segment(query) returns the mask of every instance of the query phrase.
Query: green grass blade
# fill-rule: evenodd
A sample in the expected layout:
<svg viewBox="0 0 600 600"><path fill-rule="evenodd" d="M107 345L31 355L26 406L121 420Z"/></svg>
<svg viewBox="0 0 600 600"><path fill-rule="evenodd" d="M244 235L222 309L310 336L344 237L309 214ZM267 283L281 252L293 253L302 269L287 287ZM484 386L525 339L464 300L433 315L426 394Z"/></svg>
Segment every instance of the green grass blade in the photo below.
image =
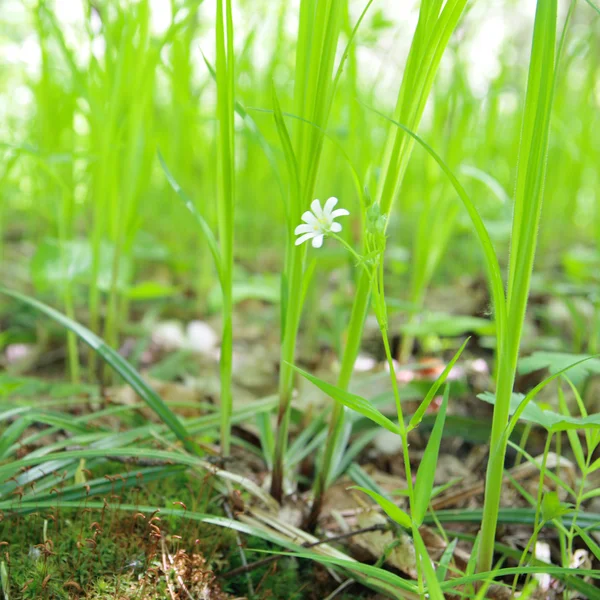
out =
<svg viewBox="0 0 600 600"><path fill-rule="evenodd" d="M431 387L422 403L419 406L409 421L408 432L418 426L435 396L435 395L444 382L468 343L470 338L468 338L462 345L437 379Z"/></svg>
<svg viewBox="0 0 600 600"><path fill-rule="evenodd" d="M209 247L219 279L222 282L222 261L217 241L209 225L199 212L191 199L181 187L171 173L160 151L156 151L161 166L170 185L175 192L183 202L185 206L193 216L196 222L204 235Z"/></svg>
<svg viewBox="0 0 600 600"><path fill-rule="evenodd" d="M439 561L438 566L436 570L436 575L439 582L443 582L446 578L450 563L453 557L454 551L456 547L458 542L458 538L454 538L448 545L444 551Z"/></svg>
<svg viewBox="0 0 600 600"><path fill-rule="evenodd" d="M479 549L478 570L489 571L492 564L496 525L501 493L506 445L505 431L508 423L510 403L515 378L522 332L528 299L541 211L554 83L557 0L538 0L535 19L526 98L522 130L513 220L507 296L507 326L500 341L497 400L494 410L486 483L481 545Z"/></svg>
<svg viewBox="0 0 600 600"><path fill-rule="evenodd" d="M382 509L388 516L391 519L406 529L411 530L412 526L412 522L409 515L395 504L380 494L364 487L358 486L353 486L349 489L356 489L361 491L371 497Z"/></svg>
<svg viewBox="0 0 600 600"><path fill-rule="evenodd" d="M417 527L421 525L430 503L437 463L440 445L443 433L444 426L449 394L449 385L447 385L444 393L443 400L436 419L435 424L429 439L418 469L416 477L414 493L414 501L411 507L412 511L412 515Z"/></svg>
<svg viewBox="0 0 600 600"><path fill-rule="evenodd" d="M292 369L301 375L320 389L331 398L368 418L377 424L394 433L400 434L400 428L376 409L373 406L369 401L357 395L353 394L320 379L297 367L292 366Z"/></svg>
<svg viewBox="0 0 600 600"><path fill-rule="evenodd" d="M197 445L190 437L189 433L179 419L156 393L143 379L140 375L124 358L88 329L48 306L30 297L15 291L0 287L0 292L30 306L49 317L76 335L96 353L117 373L123 378L169 428L182 443L187 450L195 454L199 452Z"/></svg>
<svg viewBox="0 0 600 600"><path fill-rule="evenodd" d="M300 183L298 171L298 165L289 133L286 126L275 88L273 84L272 91L273 114L278 135L282 146L290 180L290 190L291 196L289 203L294 204L297 200L298 195L300 192ZM298 224L289 219L289 206L286 202L286 210L288 218L288 224L291 236L293 228Z"/></svg>
<svg viewBox="0 0 600 600"><path fill-rule="evenodd" d="M434 600L444 600L444 595L442 591L435 571L423 540L416 526L413 530L413 538L416 550L420 558L420 566L422 567L427 585L428 597Z"/></svg>

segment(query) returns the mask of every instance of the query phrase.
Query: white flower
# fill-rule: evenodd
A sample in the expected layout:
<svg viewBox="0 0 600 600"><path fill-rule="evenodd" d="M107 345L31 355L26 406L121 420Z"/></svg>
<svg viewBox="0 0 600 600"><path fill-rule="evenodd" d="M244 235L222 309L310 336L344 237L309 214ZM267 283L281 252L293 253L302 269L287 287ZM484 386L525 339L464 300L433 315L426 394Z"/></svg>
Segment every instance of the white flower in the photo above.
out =
<svg viewBox="0 0 600 600"><path fill-rule="evenodd" d="M297 226L295 230L295 234L300 236L294 244L298 245L310 239L314 248L321 248L324 237L327 233L339 233L342 229L341 224L334 222L334 218L350 215L346 209L341 209L333 210L338 201L336 197L330 197L322 208L319 200L315 199L311 204L311 211L307 211L301 216L304 223Z"/></svg>

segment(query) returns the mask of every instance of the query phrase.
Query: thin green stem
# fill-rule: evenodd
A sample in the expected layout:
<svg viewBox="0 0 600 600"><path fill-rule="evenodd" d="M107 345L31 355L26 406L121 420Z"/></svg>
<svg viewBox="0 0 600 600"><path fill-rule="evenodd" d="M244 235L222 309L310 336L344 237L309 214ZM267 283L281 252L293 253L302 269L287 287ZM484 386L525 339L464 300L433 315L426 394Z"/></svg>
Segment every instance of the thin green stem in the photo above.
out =
<svg viewBox="0 0 600 600"><path fill-rule="evenodd" d="M233 331L232 321L233 303L232 289L233 285L234 209L235 185L234 108L234 64L232 10L231 0L217 0L216 33L216 43L217 115L219 127L217 154L218 177L218 225L221 267L222 313L222 335L220 361L221 442L221 451L224 456L229 456L231 443L231 419L233 399L232 395Z"/></svg>

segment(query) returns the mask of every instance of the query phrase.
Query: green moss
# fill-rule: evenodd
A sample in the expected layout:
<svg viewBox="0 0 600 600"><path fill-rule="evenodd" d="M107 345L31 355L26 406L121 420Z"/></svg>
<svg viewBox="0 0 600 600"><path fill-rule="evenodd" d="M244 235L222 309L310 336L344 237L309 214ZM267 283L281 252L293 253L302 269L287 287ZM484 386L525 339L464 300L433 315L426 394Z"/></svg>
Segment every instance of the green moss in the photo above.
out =
<svg viewBox="0 0 600 600"><path fill-rule="evenodd" d="M11 597L26 600L65 600L82 597L98 600L135 598L133 590L139 591L140 583L152 568L162 562L162 545L161 540L153 536L149 517L141 518L130 512L118 511L119 502L171 507L174 501L182 502L191 510L206 510L209 506L205 493L197 489L199 482L182 473L169 479L149 484L142 489L128 489L118 499L110 495L104 498L107 506L101 511L75 510L55 509L50 511L22 516L5 516L2 529L2 541L7 542L3 549L8 557L8 578ZM173 517L166 517L153 523L160 529L167 550L171 555L183 548L189 556L199 555L207 560L206 569L221 564L232 548L236 548L235 535L229 530ZM167 591L164 577L153 578L152 585L148 584L143 596L144 600L165 599Z"/></svg>

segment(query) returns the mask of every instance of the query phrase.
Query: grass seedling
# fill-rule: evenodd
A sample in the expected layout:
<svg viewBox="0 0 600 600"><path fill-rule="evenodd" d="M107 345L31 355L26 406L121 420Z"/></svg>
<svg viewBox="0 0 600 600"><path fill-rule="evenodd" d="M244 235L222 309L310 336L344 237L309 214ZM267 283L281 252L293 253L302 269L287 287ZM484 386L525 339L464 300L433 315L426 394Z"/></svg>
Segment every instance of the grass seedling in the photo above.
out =
<svg viewBox="0 0 600 600"><path fill-rule="evenodd" d="M556 1L539 1L537 5L533 36L527 94L523 120L511 241L511 247L506 304L506 326L497 329L498 347L497 388L490 444L490 453L487 471L484 509L479 550L478 569L487 572L491 567L502 484L506 446L505 430L508 423L510 401L513 390L522 333L529 292L541 212L555 69Z"/></svg>
<svg viewBox="0 0 600 600"><path fill-rule="evenodd" d="M216 31L216 45L217 116L219 124L218 147L218 225L221 263L222 317L223 319L220 362L221 436L221 451L224 456L229 456L231 442L231 417L233 400L231 389L231 383L233 352L233 305L232 296L233 276L235 172L234 99L235 90L232 9L231 0L217 0Z"/></svg>
<svg viewBox="0 0 600 600"><path fill-rule="evenodd" d="M295 122L293 145L286 148L286 158L290 175L286 251L285 267L282 279L282 324L281 367L279 383L280 405L278 414L271 489L274 498L281 502L284 491L285 466L284 461L288 440L290 408L294 384L292 365L295 357L297 335L302 311L302 300L303 276L306 247L295 245L294 230L300 222L302 213L313 199L323 142L324 132L327 126L336 81L333 76L336 49L342 25L343 10L345 3L341 0L326 0L320 3L313 0L301 0L298 30L298 45L296 51L294 99L294 114L301 119ZM278 130L282 139L290 138L280 121Z"/></svg>
<svg viewBox="0 0 600 600"><path fill-rule="evenodd" d="M438 0L424 0L420 7L418 24L413 38L397 101L395 113L396 119L414 131L418 128L443 52L466 4L466 0L454 0L445 4L443 8ZM381 177L375 202L379 207L380 215L387 221L404 176L414 143L412 139L396 128L391 128L387 140ZM362 338L362 332L369 305L371 290L371 279L362 269L358 279L337 386L345 390L349 385ZM344 408L337 402L333 408L329 426L329 434L314 491L315 497L308 523L313 527L320 512L323 494L329 482L330 474L340 456L344 442Z"/></svg>

